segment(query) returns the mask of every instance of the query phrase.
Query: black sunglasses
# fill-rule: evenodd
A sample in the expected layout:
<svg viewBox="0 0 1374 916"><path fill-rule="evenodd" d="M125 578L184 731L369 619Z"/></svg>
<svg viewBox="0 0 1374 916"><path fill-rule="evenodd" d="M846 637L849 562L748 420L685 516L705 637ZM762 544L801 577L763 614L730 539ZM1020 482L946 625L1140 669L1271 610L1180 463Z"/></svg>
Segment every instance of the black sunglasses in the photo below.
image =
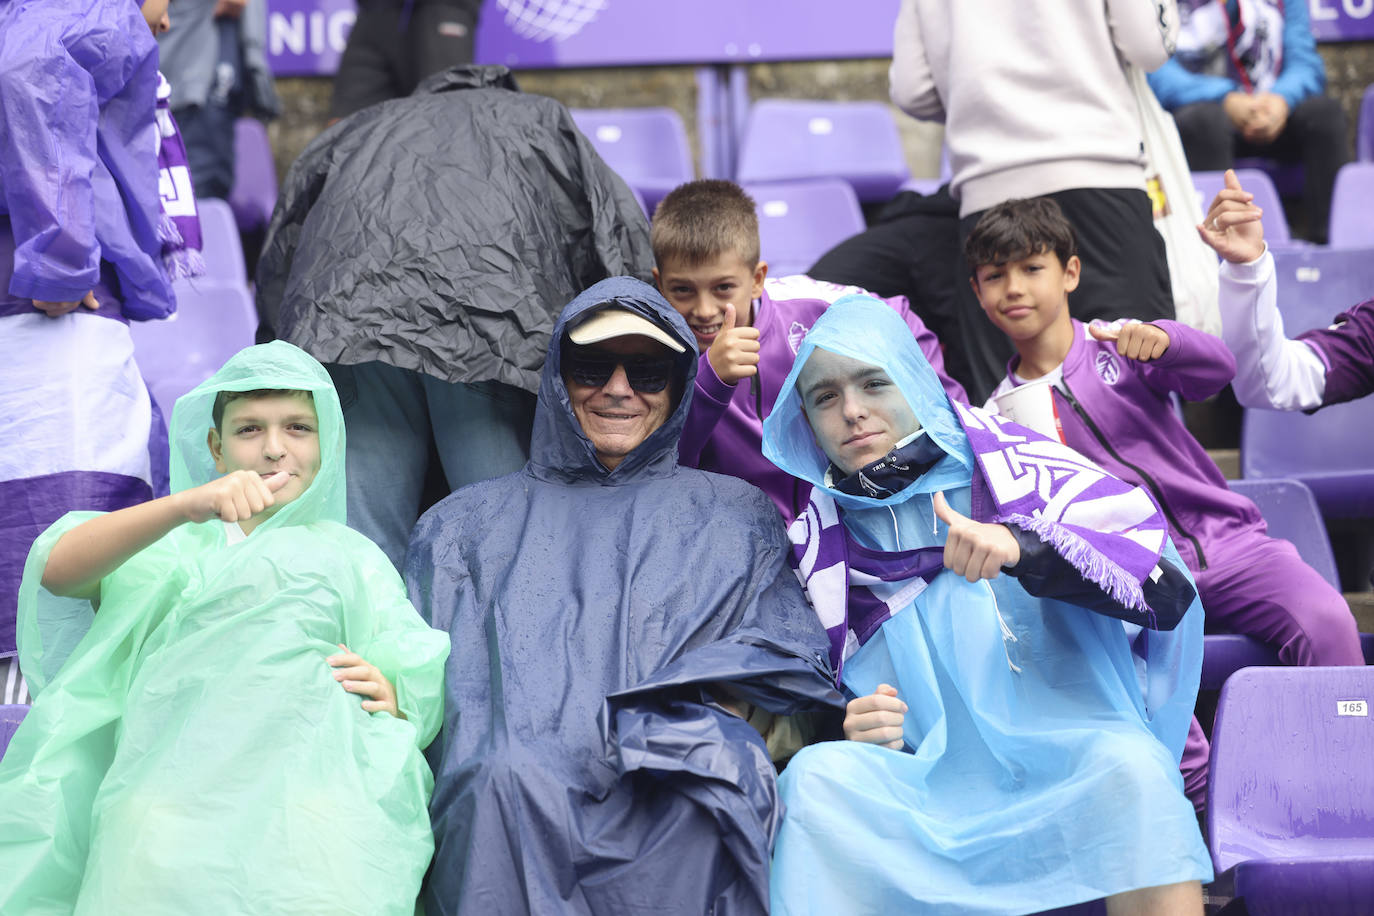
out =
<svg viewBox="0 0 1374 916"><path fill-rule="evenodd" d="M643 393L656 393L665 389L671 379L675 366L675 360L670 357L624 357L599 351L590 351L580 348L568 348L563 357L563 368L568 377L580 385L591 387L601 387L608 383L618 366L624 366L627 381L633 390Z"/></svg>

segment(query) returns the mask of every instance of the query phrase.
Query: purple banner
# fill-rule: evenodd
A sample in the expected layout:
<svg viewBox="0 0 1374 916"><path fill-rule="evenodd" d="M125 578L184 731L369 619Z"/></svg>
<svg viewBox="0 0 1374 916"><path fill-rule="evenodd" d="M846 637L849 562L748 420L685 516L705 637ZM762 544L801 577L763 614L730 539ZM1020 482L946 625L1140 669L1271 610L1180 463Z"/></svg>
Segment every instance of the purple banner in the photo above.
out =
<svg viewBox="0 0 1374 916"><path fill-rule="evenodd" d="M1312 30L1318 41L1345 41L1374 39L1374 0L1308 0Z"/></svg>
<svg viewBox="0 0 1374 916"><path fill-rule="evenodd" d="M692 0L683 3L658 0L486 0L476 35L476 60L519 68L578 67L663 64L736 63L755 61L890 56L893 24L900 0L869 0L841 10L833 0ZM271 68L277 76L333 75L355 17L355 0L268 0L268 55Z"/></svg>
<svg viewBox="0 0 1374 916"><path fill-rule="evenodd" d="M275 76L309 76L332 75L337 71L339 60L356 16L356 0L267 0L267 49L269 66Z"/></svg>

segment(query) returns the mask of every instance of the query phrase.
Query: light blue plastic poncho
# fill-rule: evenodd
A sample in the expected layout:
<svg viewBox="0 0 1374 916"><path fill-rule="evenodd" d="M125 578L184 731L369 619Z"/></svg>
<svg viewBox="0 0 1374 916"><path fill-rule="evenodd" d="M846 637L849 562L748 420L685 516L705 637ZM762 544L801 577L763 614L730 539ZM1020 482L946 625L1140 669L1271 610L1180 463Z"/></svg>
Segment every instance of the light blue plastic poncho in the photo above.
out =
<svg viewBox="0 0 1374 916"><path fill-rule="evenodd" d="M420 751L438 730L448 637L423 625L384 553L344 524L344 434L338 398L321 365L295 347L281 342L246 349L176 404L172 424L172 486L178 492L217 477L205 442L218 390L301 389L312 392L319 421L321 468L308 490L231 546L222 521L181 525L103 579L98 612L87 602L56 598L39 585L49 552L59 537L95 513L69 513L40 537L30 553L20 596L20 658L37 699L0 765L0 912L8 914L133 913L354 914L410 914L433 849L427 807L433 777ZM392 680L406 720L361 710L360 697L344 692L325 660L341 642L360 654Z"/></svg>
<svg viewBox="0 0 1374 916"><path fill-rule="evenodd" d="M846 741L815 745L797 754L780 779L786 813L775 852L771 888L774 914L910 912L1024 914L1095 899L1132 889L1211 877L1210 862L1177 768L1196 686L1202 612L1196 601L1174 631L1146 635L1193 648L1173 654L1182 672L1140 672L1129 641L1139 629L1060 601L1033 597L1008 575L974 584L944 569L921 591L917 581L887 585L896 612L843 663L842 684L857 697L873 693L879 683L893 684L907 705L904 751ZM972 475L979 473L968 442L936 377L908 334L885 319L882 305L851 299L835 304L807 335L763 433L765 454L790 473L823 487L828 461L814 441L796 393L796 377L816 347L882 366L901 389L925 431L947 454L922 477L885 501L825 489L862 546L888 552L943 545L948 528L933 515L932 493L942 489L955 509L969 515ZM1147 708L1140 686L1152 677L1172 685L1154 696L1161 708ZM1170 545L1165 554L1183 566Z"/></svg>

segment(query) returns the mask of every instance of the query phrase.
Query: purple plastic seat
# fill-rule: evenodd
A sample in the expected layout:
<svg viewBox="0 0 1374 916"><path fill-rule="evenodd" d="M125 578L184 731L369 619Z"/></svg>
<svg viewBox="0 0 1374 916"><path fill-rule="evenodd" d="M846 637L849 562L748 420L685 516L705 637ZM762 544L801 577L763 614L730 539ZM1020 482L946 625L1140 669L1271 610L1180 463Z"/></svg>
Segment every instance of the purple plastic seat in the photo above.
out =
<svg viewBox="0 0 1374 916"><path fill-rule="evenodd" d="M1305 330L1328 326L1340 312L1374 295L1374 252L1369 248L1347 248L1332 245L1278 250L1273 251L1276 274L1278 307L1283 317L1287 335L1291 337Z"/></svg>
<svg viewBox="0 0 1374 916"><path fill-rule="evenodd" d="M1204 638L1204 653L1199 687L1201 691L1217 691L1236 672L1244 668L1277 666L1281 664L1275 648L1252 637L1238 634L1206 634Z"/></svg>
<svg viewBox="0 0 1374 916"><path fill-rule="evenodd" d="M239 118L235 125L235 167L234 184L228 202L235 216L238 228L244 232L265 228L270 221L278 194L277 176L270 143L265 125L255 118Z"/></svg>
<svg viewBox="0 0 1374 916"><path fill-rule="evenodd" d="M1374 194L1374 162L1351 162L1341 167L1337 175L1333 191L1329 227L1329 243L1334 247L1358 247L1374 248Z"/></svg>
<svg viewBox="0 0 1374 916"><path fill-rule="evenodd" d="M1293 543L1304 562L1321 574L1335 588L1340 590L1340 582L1332 549L1320 511L1309 488L1300 481L1292 479L1245 479L1228 481L1228 488L1252 500L1260 509L1271 537L1282 538Z"/></svg>
<svg viewBox="0 0 1374 916"><path fill-rule="evenodd" d="M168 319L130 323L130 332L134 341L136 361L165 417L169 420L175 400L211 375L232 355L253 344L257 325L257 316L252 298L243 286L219 286L197 280L176 283L178 311Z"/></svg>
<svg viewBox="0 0 1374 916"><path fill-rule="evenodd" d="M1250 168L1236 168L1236 175L1244 189L1254 194L1254 203L1263 210L1262 223L1266 240L1274 247L1300 245L1304 244L1293 240L1279 195L1270 178L1265 172ZM1191 173L1194 186L1199 196L1204 216L1216 194L1224 188L1224 171L1196 171Z"/></svg>
<svg viewBox="0 0 1374 916"><path fill-rule="evenodd" d="M752 106L740 150L736 179L741 183L772 182L836 177L849 182L861 201L884 201L890 199L910 176L898 130L887 106L877 102L832 102L789 100L761 100Z"/></svg>
<svg viewBox="0 0 1374 916"><path fill-rule="evenodd" d="M571 114L579 129L591 142L603 160L637 192L647 213L651 214L659 201L678 185L693 180L695 174L690 147L682 119L675 110L668 108L636 108L632 109L572 109Z"/></svg>
<svg viewBox="0 0 1374 916"><path fill-rule="evenodd" d="M0 705L0 757L2 757L11 739L28 711L29 706L19 705Z"/></svg>
<svg viewBox="0 0 1374 916"><path fill-rule="evenodd" d="M938 178L909 178L900 185L899 190L903 191L908 190L913 191L924 196L934 195L945 182Z"/></svg>
<svg viewBox="0 0 1374 916"><path fill-rule="evenodd" d="M1374 518L1374 467L1369 459L1374 438L1374 398L1363 399L1322 409L1314 415L1292 412L1247 409L1244 413L1241 444L1242 471L1245 477L1290 477L1303 481L1311 490L1325 517Z"/></svg>
<svg viewBox="0 0 1374 916"><path fill-rule="evenodd" d="M1357 121L1356 148L1356 157L1357 161L1367 162L1374 161L1374 85L1369 85L1363 95Z"/></svg>
<svg viewBox="0 0 1374 916"><path fill-rule="evenodd" d="M224 200L209 198L197 201L203 241L203 253L207 273L197 281L219 285L234 285L245 286L247 282L247 271L237 222L231 206Z"/></svg>
<svg viewBox="0 0 1374 916"><path fill-rule="evenodd" d="M1368 713L1374 697L1374 667L1346 668L1250 668L1238 672L1222 687L1212 737L1208 799L1208 841L1220 884L1230 884L1251 916L1293 916L1306 913L1341 916L1369 913L1374 896L1374 779L1368 778L1369 761L1374 758L1374 718Z"/></svg>
<svg viewBox="0 0 1374 916"><path fill-rule="evenodd" d="M1308 485L1324 515L1334 517L1374 517L1374 462L1369 461L1374 439L1374 398L1366 398L1326 408L1311 416L1298 412L1247 410L1244 417L1241 446L1242 472L1245 478L1295 478ZM1339 312L1370 296L1374 288L1374 251L1313 247L1300 250L1275 251L1279 309L1284 319L1285 333L1290 337L1310 328L1327 326Z"/></svg>
<svg viewBox="0 0 1374 916"><path fill-rule="evenodd" d="M805 272L823 254L839 242L865 229L865 223L854 191L846 182L836 179L817 180L746 185L745 189L755 199L758 216L762 258L769 263L771 276L783 276Z"/></svg>
<svg viewBox="0 0 1374 916"><path fill-rule="evenodd" d="M1269 178L1281 197L1296 197L1301 195L1305 174L1301 163L1284 163L1275 159L1260 157L1238 157L1233 164L1236 169L1251 169L1264 172Z"/></svg>

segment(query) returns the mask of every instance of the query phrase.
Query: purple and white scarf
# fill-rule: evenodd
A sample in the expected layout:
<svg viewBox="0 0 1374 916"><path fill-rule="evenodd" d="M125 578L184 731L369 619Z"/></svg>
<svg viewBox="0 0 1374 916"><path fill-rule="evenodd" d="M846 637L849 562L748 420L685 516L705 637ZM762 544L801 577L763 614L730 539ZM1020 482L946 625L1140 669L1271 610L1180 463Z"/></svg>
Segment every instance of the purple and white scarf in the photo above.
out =
<svg viewBox="0 0 1374 916"><path fill-rule="evenodd" d="M1013 524L1034 532L1088 579L1124 605L1149 612L1141 585L1159 562L1168 532L1164 517L1147 492L1118 479L1067 446L979 408L952 402L978 465L972 476L972 516L976 521ZM806 510L789 526L794 568L829 637L831 659L838 683L844 660L868 640L884 622L909 604L943 568L943 547L932 547L900 552L877 551L856 543L844 525L834 499L822 489L813 487Z"/></svg>
<svg viewBox="0 0 1374 916"><path fill-rule="evenodd" d="M159 72L156 112L159 143L158 147L159 187L161 211L158 227L158 237L162 244L162 259L169 278L175 280L199 276L206 272L202 252L202 234L184 144L170 109L170 85Z"/></svg>

